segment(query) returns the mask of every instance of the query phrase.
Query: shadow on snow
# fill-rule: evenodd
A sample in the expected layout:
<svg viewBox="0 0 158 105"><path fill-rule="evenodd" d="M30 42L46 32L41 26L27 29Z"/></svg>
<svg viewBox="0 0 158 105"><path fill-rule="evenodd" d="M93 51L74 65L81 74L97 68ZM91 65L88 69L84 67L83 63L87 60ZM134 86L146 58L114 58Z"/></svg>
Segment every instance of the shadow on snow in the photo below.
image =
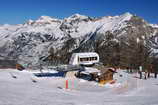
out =
<svg viewBox="0 0 158 105"><path fill-rule="evenodd" d="M49 73L44 73L40 72L42 73L32 73L37 77L65 77L66 72L62 72L52 73L47 72Z"/></svg>

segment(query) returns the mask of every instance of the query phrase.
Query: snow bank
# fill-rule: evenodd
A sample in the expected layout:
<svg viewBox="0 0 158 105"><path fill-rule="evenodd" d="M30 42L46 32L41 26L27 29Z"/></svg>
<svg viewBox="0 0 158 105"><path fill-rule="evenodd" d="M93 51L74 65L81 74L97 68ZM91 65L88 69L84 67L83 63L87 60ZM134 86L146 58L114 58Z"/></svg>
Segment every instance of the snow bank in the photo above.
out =
<svg viewBox="0 0 158 105"><path fill-rule="evenodd" d="M104 85L104 87L109 88L117 88L122 86L122 84L120 83L116 83L112 84L108 83Z"/></svg>

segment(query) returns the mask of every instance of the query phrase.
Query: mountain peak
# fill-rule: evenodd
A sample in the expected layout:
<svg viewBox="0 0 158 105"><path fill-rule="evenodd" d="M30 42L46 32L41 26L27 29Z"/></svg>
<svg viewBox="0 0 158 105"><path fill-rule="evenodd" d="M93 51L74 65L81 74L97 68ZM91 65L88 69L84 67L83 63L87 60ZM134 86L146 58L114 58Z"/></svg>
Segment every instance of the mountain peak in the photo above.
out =
<svg viewBox="0 0 158 105"><path fill-rule="evenodd" d="M81 19L79 20L90 18L88 16L82 15L77 13L75 14L74 14L71 16L65 19L72 20Z"/></svg>
<svg viewBox="0 0 158 105"><path fill-rule="evenodd" d="M34 21L30 19L26 22L26 24L31 25Z"/></svg>
<svg viewBox="0 0 158 105"><path fill-rule="evenodd" d="M51 20L54 19L49 16L42 16L37 20Z"/></svg>
<svg viewBox="0 0 158 105"><path fill-rule="evenodd" d="M35 21L38 22L43 22L41 23L45 22L49 22L48 23L55 21L59 21L59 19L53 18L49 16L42 16L37 20Z"/></svg>
<svg viewBox="0 0 158 105"><path fill-rule="evenodd" d="M82 17L87 17L87 16L76 13L77 14L72 14L74 15L70 16L71 18Z"/></svg>
<svg viewBox="0 0 158 105"><path fill-rule="evenodd" d="M133 14L129 13L131 12L127 12L122 15L124 15L128 16Z"/></svg>
<svg viewBox="0 0 158 105"><path fill-rule="evenodd" d="M133 15L134 14L132 14L128 12L125 13L119 16L121 19L126 20L130 20Z"/></svg>
<svg viewBox="0 0 158 105"><path fill-rule="evenodd" d="M59 19L53 18L49 16L42 16L40 17L36 20L35 21L30 19L31 20L29 20L25 23L29 25L36 24L36 25L43 24L51 24L53 22L61 22L61 20Z"/></svg>
<svg viewBox="0 0 158 105"><path fill-rule="evenodd" d="M119 16L126 17L130 17L134 15L128 12L125 13Z"/></svg>

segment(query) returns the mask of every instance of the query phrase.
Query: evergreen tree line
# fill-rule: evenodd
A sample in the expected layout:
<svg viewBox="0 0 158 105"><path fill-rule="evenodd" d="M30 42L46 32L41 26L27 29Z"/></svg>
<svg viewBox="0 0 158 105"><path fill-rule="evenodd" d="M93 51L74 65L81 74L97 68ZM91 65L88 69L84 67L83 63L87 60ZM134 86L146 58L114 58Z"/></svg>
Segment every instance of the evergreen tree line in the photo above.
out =
<svg viewBox="0 0 158 105"><path fill-rule="evenodd" d="M78 49L78 52L86 52L90 50L85 46L89 46L89 44L93 45L94 49L91 49L94 51L98 53L100 57L100 61L106 66L118 67L127 69L128 68L135 70L138 70L140 65L141 67L142 65L143 70L146 71L154 72L158 70L158 65L157 67L158 61L158 60L156 57L152 56L152 51L150 46L149 45L147 40L145 39L141 39L141 37L138 43L135 37L131 37L125 40L121 40L117 41L113 35L109 33L107 34L106 35L105 40L101 38L94 41L92 41L86 45L83 45L86 47ZM74 51L70 51L70 48L71 50L75 42L74 39L71 39L66 42L65 43L62 49L58 51L54 51L54 48L50 49L50 56L48 57L48 61L50 61L51 65L67 64L73 52Z"/></svg>
<svg viewBox="0 0 158 105"><path fill-rule="evenodd" d="M151 48L146 39L139 39L139 42L133 37L130 38L125 40L119 41L114 40L114 39L113 35L109 35L111 34L107 35L106 42L102 43L101 41L97 41L96 43L96 47L95 51L100 55L100 59L102 63L106 66L118 67L126 69L129 68L129 69L138 70L140 65L141 67L142 65L143 71L147 71L154 72L158 70L158 59L154 56L152 56L152 52Z"/></svg>

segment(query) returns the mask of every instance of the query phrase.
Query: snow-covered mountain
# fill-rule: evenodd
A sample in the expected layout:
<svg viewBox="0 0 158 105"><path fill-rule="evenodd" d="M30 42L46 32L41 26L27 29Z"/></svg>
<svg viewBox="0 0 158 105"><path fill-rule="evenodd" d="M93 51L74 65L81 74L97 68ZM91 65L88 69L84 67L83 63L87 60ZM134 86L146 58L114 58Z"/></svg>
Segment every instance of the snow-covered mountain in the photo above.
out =
<svg viewBox="0 0 158 105"><path fill-rule="evenodd" d="M125 41L131 37L139 37L143 35L147 37L147 39L152 39L151 43L155 44L154 51L156 52L157 47L158 43L157 39L158 35L158 29L157 25L150 24L138 17L129 13L124 14L119 16L107 16L99 18L95 18L82 15L78 14L75 14L67 18L62 19L58 19L47 16L42 16L36 20L30 20L23 24L14 25L10 25L6 24L0 26L0 55L4 57L4 59L9 57L15 59L17 59L19 63L23 64L38 66L41 59L47 57L53 53L54 54L61 57L61 59L67 62L68 58L72 52L83 51L95 51L95 46L97 41L100 41L100 45L105 44L106 40L109 33L113 35L113 40L117 42L121 41Z"/></svg>

